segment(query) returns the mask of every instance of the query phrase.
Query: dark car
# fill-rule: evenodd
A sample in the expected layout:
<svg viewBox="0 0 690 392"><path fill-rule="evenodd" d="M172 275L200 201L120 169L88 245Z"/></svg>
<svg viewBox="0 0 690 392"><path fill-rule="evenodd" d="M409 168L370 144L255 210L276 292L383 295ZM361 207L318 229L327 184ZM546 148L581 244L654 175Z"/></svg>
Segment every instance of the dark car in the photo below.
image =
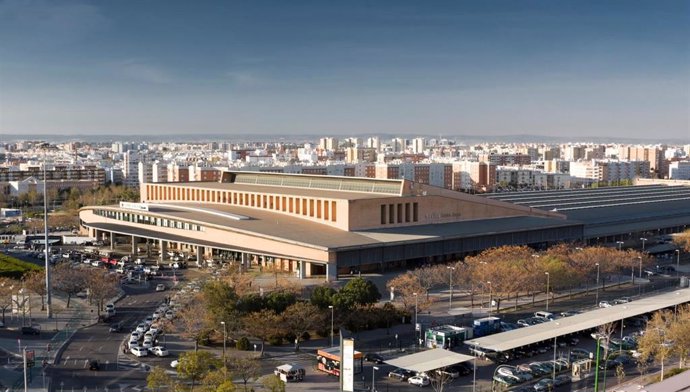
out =
<svg viewBox="0 0 690 392"><path fill-rule="evenodd" d="M40 330L34 327L26 326L21 328L21 334L24 335L40 335Z"/></svg>
<svg viewBox="0 0 690 392"><path fill-rule="evenodd" d="M399 368L396 369L392 370L388 375L389 378L395 378L401 381L405 381L409 378L415 375L414 374L413 372L405 369Z"/></svg>
<svg viewBox="0 0 690 392"><path fill-rule="evenodd" d="M460 376L465 376L473 373L473 368L463 363L458 364L454 365L448 367L448 369L453 371L459 373Z"/></svg>
<svg viewBox="0 0 690 392"><path fill-rule="evenodd" d="M98 361L96 360L91 360L89 363L89 370L96 371L100 370L100 365Z"/></svg>
<svg viewBox="0 0 690 392"><path fill-rule="evenodd" d="M112 333L121 332L122 330L122 325L119 323L115 323L117 324L112 324L109 329L109 332Z"/></svg>
<svg viewBox="0 0 690 392"><path fill-rule="evenodd" d="M368 353L364 356L364 360L368 362L372 362L377 364L381 364L384 363L384 359L381 355L374 353Z"/></svg>

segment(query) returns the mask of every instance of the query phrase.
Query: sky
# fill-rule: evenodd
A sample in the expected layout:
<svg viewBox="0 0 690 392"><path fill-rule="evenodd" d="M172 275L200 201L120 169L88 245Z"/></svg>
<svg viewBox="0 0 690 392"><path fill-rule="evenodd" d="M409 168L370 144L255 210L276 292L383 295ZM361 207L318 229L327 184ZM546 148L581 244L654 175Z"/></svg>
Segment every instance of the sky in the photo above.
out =
<svg viewBox="0 0 690 392"><path fill-rule="evenodd" d="M690 2L683 0L540 0L452 0L233 1L121 0L114 1L0 0L0 138L3 134L148 134L155 135L209 133L230 134L305 134L344 135L390 133L426 135L504 135L593 136L690 139Z"/></svg>

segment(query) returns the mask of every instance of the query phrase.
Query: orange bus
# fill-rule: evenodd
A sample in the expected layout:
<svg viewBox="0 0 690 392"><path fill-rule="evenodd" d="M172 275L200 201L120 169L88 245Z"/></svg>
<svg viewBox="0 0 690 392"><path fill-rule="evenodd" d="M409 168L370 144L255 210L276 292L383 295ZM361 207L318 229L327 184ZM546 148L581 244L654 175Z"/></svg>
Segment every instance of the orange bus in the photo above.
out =
<svg viewBox="0 0 690 392"><path fill-rule="evenodd" d="M340 367L341 355L339 347L331 347L317 350L317 369L328 374L338 377L340 376ZM358 351L354 351L354 373L357 374L362 372L363 364L363 354Z"/></svg>

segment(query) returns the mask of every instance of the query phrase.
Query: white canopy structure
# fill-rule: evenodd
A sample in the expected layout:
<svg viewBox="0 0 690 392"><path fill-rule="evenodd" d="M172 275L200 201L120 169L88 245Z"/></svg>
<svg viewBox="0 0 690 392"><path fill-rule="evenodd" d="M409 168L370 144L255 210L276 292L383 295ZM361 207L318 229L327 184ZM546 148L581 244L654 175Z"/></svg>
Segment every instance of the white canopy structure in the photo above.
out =
<svg viewBox="0 0 690 392"><path fill-rule="evenodd" d="M386 363L401 368L418 372L426 372L442 368L456 364L474 359L474 357L457 353L439 348L423 351L418 353L407 355L384 362Z"/></svg>

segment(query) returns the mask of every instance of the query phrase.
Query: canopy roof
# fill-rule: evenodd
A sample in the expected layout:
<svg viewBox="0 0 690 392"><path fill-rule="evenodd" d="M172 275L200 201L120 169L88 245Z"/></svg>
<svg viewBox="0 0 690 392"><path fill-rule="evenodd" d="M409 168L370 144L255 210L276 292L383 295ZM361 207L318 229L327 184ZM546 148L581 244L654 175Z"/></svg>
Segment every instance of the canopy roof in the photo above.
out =
<svg viewBox="0 0 690 392"><path fill-rule="evenodd" d="M573 316L557 319L553 321L513 330L476 339L465 341L465 344L495 351L505 351L524 346L545 341L566 335L598 327L605 324L640 315L685 303L690 301L690 289L686 288L644 298L627 303L605 308L601 308Z"/></svg>
<svg viewBox="0 0 690 392"><path fill-rule="evenodd" d="M449 366L474 359L474 357L457 353L439 348L434 349L404 356L386 361L385 363L401 368L418 372L425 372Z"/></svg>

